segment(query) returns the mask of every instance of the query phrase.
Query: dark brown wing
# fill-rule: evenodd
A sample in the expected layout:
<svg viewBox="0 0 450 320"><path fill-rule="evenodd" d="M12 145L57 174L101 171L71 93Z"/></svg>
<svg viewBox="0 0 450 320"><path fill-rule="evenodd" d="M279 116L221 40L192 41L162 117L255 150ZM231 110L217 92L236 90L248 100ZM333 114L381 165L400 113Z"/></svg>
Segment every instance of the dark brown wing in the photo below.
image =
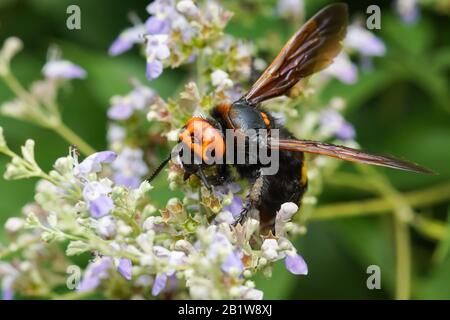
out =
<svg viewBox="0 0 450 320"><path fill-rule="evenodd" d="M348 17L347 5L342 3L338 3L326 7L319 12L309 20L287 43L272 63L244 97L246 100L255 105L265 100L284 94L296 84L299 80L323 69L330 65L335 57L340 51L342 46L341 42L345 36Z"/></svg>
<svg viewBox="0 0 450 320"><path fill-rule="evenodd" d="M344 146L340 146L322 142L306 140L274 140L270 142L270 149L277 149L324 155L348 161L380 166L421 173L436 174L435 172L412 162L407 161L388 156L371 154L358 150L350 148Z"/></svg>

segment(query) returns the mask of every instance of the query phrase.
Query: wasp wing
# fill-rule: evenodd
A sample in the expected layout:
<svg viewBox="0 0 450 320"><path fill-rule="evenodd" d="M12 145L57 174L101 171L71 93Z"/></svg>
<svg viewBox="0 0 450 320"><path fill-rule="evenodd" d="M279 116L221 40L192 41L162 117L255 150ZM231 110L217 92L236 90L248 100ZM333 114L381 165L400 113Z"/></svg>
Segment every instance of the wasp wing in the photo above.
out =
<svg viewBox="0 0 450 320"><path fill-rule="evenodd" d="M342 46L341 42L345 36L348 17L347 4L339 3L325 7L308 21L286 44L276 58L255 83L249 91L244 97L250 104L255 105L265 100L285 94L290 89L302 78L306 77L325 68L330 65L335 57L340 51Z"/></svg>
<svg viewBox="0 0 450 320"><path fill-rule="evenodd" d="M322 142L306 140L288 140L282 139L278 140L274 139L269 141L271 149L289 150L296 152L302 152L323 155L336 158L343 160L367 164L380 166L421 173L436 174L435 172L412 162L400 159L390 156L370 154L363 151L346 147Z"/></svg>

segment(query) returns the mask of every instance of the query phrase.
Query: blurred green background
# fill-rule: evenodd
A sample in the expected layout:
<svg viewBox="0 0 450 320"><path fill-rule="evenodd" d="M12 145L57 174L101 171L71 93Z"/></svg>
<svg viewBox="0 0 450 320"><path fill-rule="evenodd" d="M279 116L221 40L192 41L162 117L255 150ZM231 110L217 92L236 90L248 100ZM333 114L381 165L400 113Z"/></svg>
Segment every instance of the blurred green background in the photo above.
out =
<svg viewBox="0 0 450 320"><path fill-rule="evenodd" d="M415 161L439 172L438 177L383 170L401 192L424 188L450 180L450 95L449 91L450 43L450 17L428 8L422 9L420 21L416 25L406 26L393 11L391 1L348 1L352 13L364 14L368 5L376 3L382 8L382 26L376 33L387 45L387 56L376 60L373 71L361 74L357 84L350 86L335 82L328 86L324 98L340 95L348 101L349 108L346 117L355 126L360 144L367 150L392 153ZM64 90L60 99L65 123L98 150L105 149L106 113L111 95L128 93L130 75L146 82L144 72L145 62L136 49L119 57L112 58L107 55L107 49L116 36L129 24L127 13L134 11L144 18L147 1L65 0L0 0L0 42L12 34L24 40L25 48L13 61L13 70L20 80L27 85L39 77L50 44L55 43L61 48L65 58L79 64L88 71L88 79L75 82ZM257 278L257 284L265 291L265 298L284 299L328 298L380 299L393 298L395 290L395 255L391 214L310 223L307 234L295 244L308 263L310 274L305 277L297 277L288 273L281 263L275 267L273 277L269 279ZM439 298L450 299L450 256L436 263L431 259L438 243L412 231L412 268L413 278L412 297L420 299ZM14 151L30 136L36 141L36 158L45 170L49 169L56 158L66 154L68 150L67 143L50 131L25 123L0 116L0 124L4 129L9 144ZM233 35L254 40L262 39L269 33L278 33L281 44L288 38L290 31L286 24L273 16L247 15L245 21L232 20L228 29ZM35 181L6 181L0 178L0 225L9 217L19 214L22 206L32 199ZM321 204L368 198L367 194L357 190L337 187L329 184L320 200ZM160 79L150 84L164 97L170 96L180 81L178 71L168 70ZM373 264L381 266L382 290L368 290L366 286L366 267ZM66 28L66 7L71 4L80 5L82 29L71 31ZM449 203L440 203L419 213L448 223ZM307 17L321 8L328 1L308 1ZM174 194L163 188L157 188L161 195L158 199L161 205ZM0 82L0 103L13 96ZM0 157L0 171L4 171L6 158ZM5 241L4 232L0 231L0 240ZM351 165L344 168L352 171Z"/></svg>

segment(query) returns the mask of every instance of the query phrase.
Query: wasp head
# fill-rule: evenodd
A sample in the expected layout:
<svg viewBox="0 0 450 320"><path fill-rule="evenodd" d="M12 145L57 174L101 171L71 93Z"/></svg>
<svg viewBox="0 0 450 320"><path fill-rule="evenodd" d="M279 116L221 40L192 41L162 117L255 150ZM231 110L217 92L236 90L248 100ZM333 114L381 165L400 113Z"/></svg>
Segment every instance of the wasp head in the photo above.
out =
<svg viewBox="0 0 450 320"><path fill-rule="evenodd" d="M216 163L215 159L221 159L225 152L225 144L223 135L219 125L209 120L202 118L193 117L188 121L179 134L179 139L182 144L182 149L183 155L182 159L183 165L196 164L211 165ZM185 151L189 151L188 153L194 157L186 157Z"/></svg>

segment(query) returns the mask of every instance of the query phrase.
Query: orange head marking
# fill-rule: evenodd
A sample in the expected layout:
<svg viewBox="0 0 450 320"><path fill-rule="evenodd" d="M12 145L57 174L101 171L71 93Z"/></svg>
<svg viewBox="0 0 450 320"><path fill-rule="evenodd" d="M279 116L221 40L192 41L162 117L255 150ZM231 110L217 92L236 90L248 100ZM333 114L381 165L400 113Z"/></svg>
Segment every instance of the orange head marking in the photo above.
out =
<svg viewBox="0 0 450 320"><path fill-rule="evenodd" d="M180 141L204 161L211 161L211 158L219 158L223 156L225 152L225 143L221 131L218 129L207 120L202 118L198 118L192 117L187 123L183 131L179 135Z"/></svg>

